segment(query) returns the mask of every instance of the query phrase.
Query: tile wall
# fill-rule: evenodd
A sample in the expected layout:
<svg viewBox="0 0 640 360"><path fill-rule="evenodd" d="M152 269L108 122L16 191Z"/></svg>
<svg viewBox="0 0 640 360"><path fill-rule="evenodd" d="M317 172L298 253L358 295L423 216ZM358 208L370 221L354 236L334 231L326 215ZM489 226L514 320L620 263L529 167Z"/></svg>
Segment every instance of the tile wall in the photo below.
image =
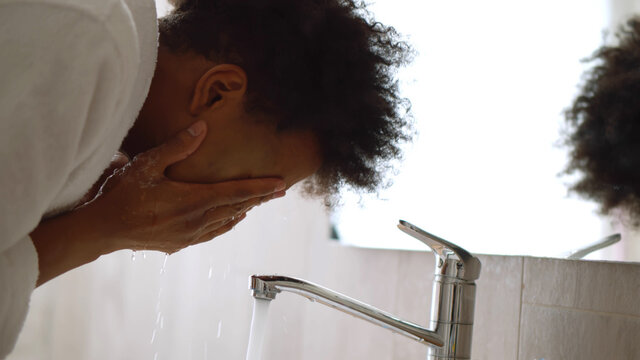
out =
<svg viewBox="0 0 640 360"><path fill-rule="evenodd" d="M524 275L520 332L519 359L640 359L640 284L640 264L603 262L569 261L550 259L524 258ZM554 284L546 287L545 282Z"/></svg>
<svg viewBox="0 0 640 360"><path fill-rule="evenodd" d="M640 359L640 264L565 260L527 257L480 256L483 266L482 275L478 281L473 350L473 359L567 360ZM321 255L313 260L308 279L418 323L426 323L430 306L433 259L432 253L349 248L336 245L326 247ZM302 315L304 319L302 335L304 345L299 359L312 360L346 359L393 360L426 359L425 346L360 320L316 304L307 304ZM275 354L268 359L281 359Z"/></svg>

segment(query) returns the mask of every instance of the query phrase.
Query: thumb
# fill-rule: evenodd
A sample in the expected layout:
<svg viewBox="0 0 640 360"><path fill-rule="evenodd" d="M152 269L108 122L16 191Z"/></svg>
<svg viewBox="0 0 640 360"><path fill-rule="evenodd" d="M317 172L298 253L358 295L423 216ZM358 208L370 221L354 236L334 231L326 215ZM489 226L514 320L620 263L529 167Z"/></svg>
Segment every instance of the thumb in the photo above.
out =
<svg viewBox="0 0 640 360"><path fill-rule="evenodd" d="M162 172L170 165L180 161L184 159L196 151L204 139L207 131L206 123L201 120L193 124L187 129L183 130L163 144L151 150L150 151L155 153L153 158L157 159L157 164Z"/></svg>

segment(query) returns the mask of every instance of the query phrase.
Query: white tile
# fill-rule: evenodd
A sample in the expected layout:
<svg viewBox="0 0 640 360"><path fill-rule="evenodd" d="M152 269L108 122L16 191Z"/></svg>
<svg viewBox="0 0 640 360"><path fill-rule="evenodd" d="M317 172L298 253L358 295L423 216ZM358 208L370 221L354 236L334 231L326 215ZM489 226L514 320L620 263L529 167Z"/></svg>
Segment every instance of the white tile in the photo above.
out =
<svg viewBox="0 0 640 360"><path fill-rule="evenodd" d="M424 326L428 325L431 306L432 287L435 269L434 253L419 251L401 251L399 255L398 279L395 290L397 294L393 313L401 318ZM396 334L393 338L393 359L422 360L426 358L427 349L426 345Z"/></svg>
<svg viewBox="0 0 640 360"><path fill-rule="evenodd" d="M399 257L398 276L394 291L397 294L393 313L398 316L416 323L427 324L429 317L431 302L433 280L435 271L434 266L435 261L432 252L403 251L398 252Z"/></svg>
<svg viewBox="0 0 640 360"><path fill-rule="evenodd" d="M311 360L356 359L379 360L385 360L392 359L392 334L388 330L319 304L308 303L306 313L304 334L305 340L300 359Z"/></svg>
<svg viewBox="0 0 640 360"><path fill-rule="evenodd" d="M408 338L400 335L393 335L393 356L389 359L408 360L422 360L426 359L427 355L428 347L423 343L419 343L414 340Z"/></svg>
<svg viewBox="0 0 640 360"><path fill-rule="evenodd" d="M577 282L578 270L577 272L578 261L559 259L524 257L524 272L523 303L571 307L575 306L576 300Z"/></svg>
<svg viewBox="0 0 640 360"><path fill-rule="evenodd" d="M524 304L521 323L519 359L524 360L536 359L589 360L616 359L637 359L640 353L640 343L637 338L640 331L640 318L562 308Z"/></svg>
<svg viewBox="0 0 640 360"><path fill-rule="evenodd" d="M578 263L578 280L577 307L582 309L640 316L640 264L634 263L599 262L582 261Z"/></svg>
<svg viewBox="0 0 640 360"><path fill-rule="evenodd" d="M398 276L398 251L365 249L340 246L326 246L321 256L311 257L311 270L307 279L388 312L392 311L396 298L396 287ZM393 342L393 334L385 329L319 304L309 303L305 306L304 342L302 359L308 360L343 359L357 359L384 360L392 358Z"/></svg>
<svg viewBox="0 0 640 360"><path fill-rule="evenodd" d="M476 300L473 341L472 346L472 358L477 360L488 359L515 359L517 355L517 331L519 324L523 261L523 257L495 256L479 256L482 266L480 277L477 281Z"/></svg>

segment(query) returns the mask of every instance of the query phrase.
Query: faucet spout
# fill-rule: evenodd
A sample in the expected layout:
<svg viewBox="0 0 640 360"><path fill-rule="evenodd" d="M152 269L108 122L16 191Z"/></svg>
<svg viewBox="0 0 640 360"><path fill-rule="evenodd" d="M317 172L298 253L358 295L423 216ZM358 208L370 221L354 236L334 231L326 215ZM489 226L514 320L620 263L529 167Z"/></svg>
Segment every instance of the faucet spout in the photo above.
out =
<svg viewBox="0 0 640 360"><path fill-rule="evenodd" d="M307 298L313 302L317 302L370 322L422 343L427 343L440 348L444 345L444 337L435 332L414 323L400 319L388 313L352 298L321 286L304 280L291 277L272 275L252 275L250 286L253 296L260 299L273 300L277 294L283 291L294 293Z"/></svg>
<svg viewBox="0 0 640 360"><path fill-rule="evenodd" d="M480 260L459 246L425 231L405 221L400 221L398 228L429 246L433 251L436 258L432 295L430 327L426 328L411 322L400 319L393 315L334 291L301 279L283 276L271 275L252 275L250 287L255 298L273 300L279 292L285 291L294 293L365 320L428 345L428 360L460 359L471 359L471 353L476 287L475 280L479 278L481 267Z"/></svg>

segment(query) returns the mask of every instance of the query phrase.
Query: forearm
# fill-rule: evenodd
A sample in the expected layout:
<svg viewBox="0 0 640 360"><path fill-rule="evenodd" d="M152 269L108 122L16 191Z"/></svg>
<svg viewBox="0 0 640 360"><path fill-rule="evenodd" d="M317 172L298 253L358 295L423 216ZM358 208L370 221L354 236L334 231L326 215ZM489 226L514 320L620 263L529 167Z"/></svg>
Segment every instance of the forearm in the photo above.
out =
<svg viewBox="0 0 640 360"><path fill-rule="evenodd" d="M274 178L239 180L213 184L192 184L171 181L164 175L167 167L186 158L196 150L206 135L206 123L199 121L164 144L139 155L128 164L115 172L102 184L97 197L72 211L40 223L30 235L39 257L39 271L38 286L68 271L93 261L102 255L121 249L140 249L161 251L171 254L192 245L210 240L232 229L251 208L271 199L283 196L286 185L282 179Z"/></svg>
<svg viewBox="0 0 640 360"><path fill-rule="evenodd" d="M100 256L116 250L110 247L110 243L95 225L92 212L85 207L41 222L38 226L30 235L38 254L39 274L37 282L38 286L68 271L94 261Z"/></svg>

